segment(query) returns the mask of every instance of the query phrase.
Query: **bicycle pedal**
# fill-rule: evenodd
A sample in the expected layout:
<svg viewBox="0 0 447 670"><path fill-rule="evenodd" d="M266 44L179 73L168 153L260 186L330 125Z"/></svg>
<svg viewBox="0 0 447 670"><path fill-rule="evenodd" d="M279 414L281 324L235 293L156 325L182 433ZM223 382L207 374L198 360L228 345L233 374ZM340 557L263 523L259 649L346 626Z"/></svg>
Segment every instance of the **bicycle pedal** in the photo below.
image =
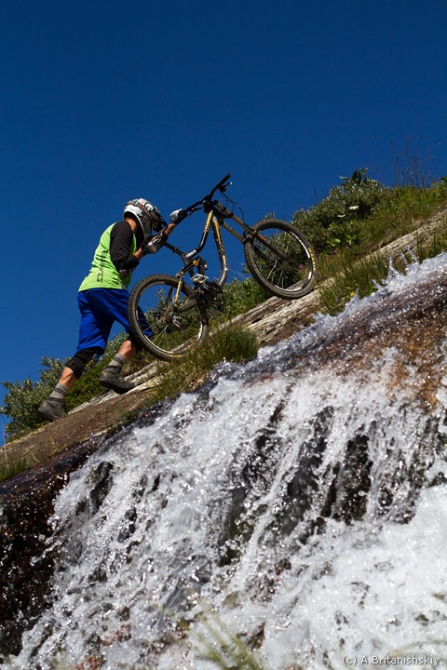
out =
<svg viewBox="0 0 447 670"><path fill-rule="evenodd" d="M192 281L197 284L203 284L208 281L208 277L205 275L201 274L197 274L192 277Z"/></svg>

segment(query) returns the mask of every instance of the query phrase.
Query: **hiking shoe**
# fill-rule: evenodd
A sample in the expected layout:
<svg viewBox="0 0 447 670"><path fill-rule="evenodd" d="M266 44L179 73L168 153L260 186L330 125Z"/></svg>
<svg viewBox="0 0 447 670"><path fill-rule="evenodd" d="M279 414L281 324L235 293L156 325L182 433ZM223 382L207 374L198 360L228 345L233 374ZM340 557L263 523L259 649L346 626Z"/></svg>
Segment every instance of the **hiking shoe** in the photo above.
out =
<svg viewBox="0 0 447 670"><path fill-rule="evenodd" d="M99 379L99 383L104 387L108 389L112 390L119 394L123 394L134 388L134 384L125 380L119 375L118 371L109 368L105 368L102 372Z"/></svg>
<svg viewBox="0 0 447 670"><path fill-rule="evenodd" d="M38 413L44 418L50 421L54 421L63 417L67 415L64 407L63 400L59 400L52 398L48 398L40 405L38 409Z"/></svg>

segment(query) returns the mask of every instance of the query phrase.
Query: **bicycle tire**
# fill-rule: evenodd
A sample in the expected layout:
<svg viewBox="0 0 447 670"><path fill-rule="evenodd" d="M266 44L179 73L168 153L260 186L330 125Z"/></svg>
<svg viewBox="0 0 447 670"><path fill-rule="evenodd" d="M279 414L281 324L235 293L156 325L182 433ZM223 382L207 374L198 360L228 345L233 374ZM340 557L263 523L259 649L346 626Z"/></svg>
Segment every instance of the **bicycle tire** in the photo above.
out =
<svg viewBox="0 0 447 670"><path fill-rule="evenodd" d="M131 292L128 305L128 318L132 334L138 343L147 351L159 359L168 362L180 359L207 336L208 330L208 317L203 304L195 299L193 289L183 282L179 293L180 299L175 305L175 298L179 290L180 279L172 276L160 274L146 277L138 282Z"/></svg>
<svg viewBox="0 0 447 670"><path fill-rule="evenodd" d="M265 219L252 226L253 234L248 234L244 242L244 254L247 265L255 280L272 295L291 300L300 298L312 291L315 285L318 274L318 263L316 255L311 245L305 236L288 223L274 219ZM262 239L256 237L257 233L262 235Z"/></svg>

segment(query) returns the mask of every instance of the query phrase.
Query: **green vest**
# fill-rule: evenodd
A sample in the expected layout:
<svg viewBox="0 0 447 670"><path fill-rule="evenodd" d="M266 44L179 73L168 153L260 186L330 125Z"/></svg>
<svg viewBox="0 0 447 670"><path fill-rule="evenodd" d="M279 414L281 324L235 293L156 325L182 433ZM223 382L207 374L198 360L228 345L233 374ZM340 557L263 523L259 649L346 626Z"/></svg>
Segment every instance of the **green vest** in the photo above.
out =
<svg viewBox="0 0 447 670"><path fill-rule="evenodd" d="M123 278L119 273L113 263L110 254L110 241L111 231L115 224L111 224L104 232L101 237L93 259L92 265L88 274L80 285L79 291L83 291L94 288L98 288L121 289L129 286L131 279L131 273L127 276ZM134 234L130 251L131 255L135 252L137 247L136 239Z"/></svg>

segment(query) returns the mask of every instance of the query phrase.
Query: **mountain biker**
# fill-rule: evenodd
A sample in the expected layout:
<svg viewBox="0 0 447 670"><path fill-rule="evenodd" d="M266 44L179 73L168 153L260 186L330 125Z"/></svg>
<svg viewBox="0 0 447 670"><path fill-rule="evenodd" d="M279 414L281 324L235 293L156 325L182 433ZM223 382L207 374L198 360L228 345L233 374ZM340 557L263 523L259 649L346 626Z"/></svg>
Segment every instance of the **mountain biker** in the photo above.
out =
<svg viewBox="0 0 447 670"><path fill-rule="evenodd" d="M54 390L38 409L39 414L50 421L65 417L64 398L81 376L88 362L104 352L114 321L118 322L128 331L127 309L129 294L128 288L132 273L144 256L158 251L183 217L180 209L171 213L169 226L165 222L158 209L147 200L141 198L128 201L124 209L123 219L109 226L101 235L90 270L80 286L78 294L78 303L81 315L78 346L74 355L66 365ZM115 357L101 373L99 383L106 388L121 394L133 389L133 384L122 378L120 374L124 363L131 360L141 348L130 336L121 346Z"/></svg>

